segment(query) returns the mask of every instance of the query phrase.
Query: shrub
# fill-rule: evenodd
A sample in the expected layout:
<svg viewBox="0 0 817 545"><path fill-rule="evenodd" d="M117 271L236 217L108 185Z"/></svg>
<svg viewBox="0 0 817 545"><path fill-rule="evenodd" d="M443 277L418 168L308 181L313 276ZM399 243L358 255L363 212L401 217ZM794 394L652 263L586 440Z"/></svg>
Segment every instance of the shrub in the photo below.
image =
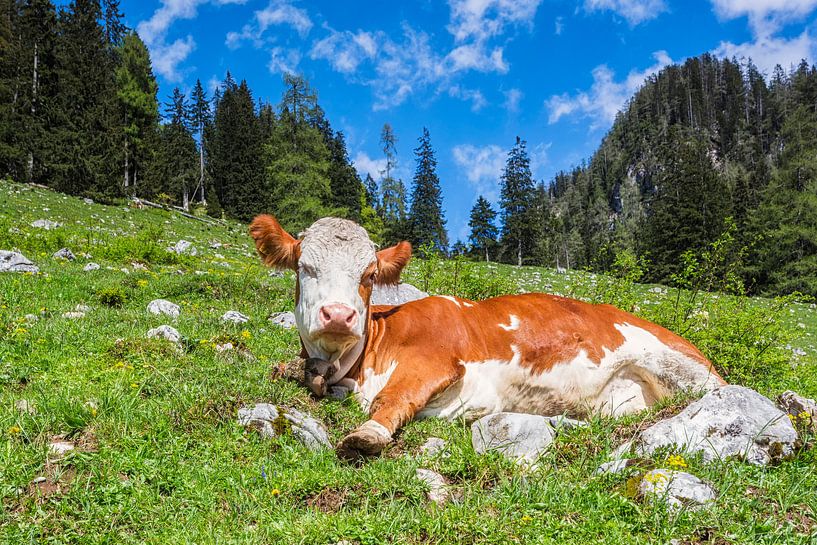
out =
<svg viewBox="0 0 817 545"><path fill-rule="evenodd" d="M119 286L113 286L111 287L101 288L96 291L96 297L99 299L100 303L106 306L118 308L124 305L128 298L127 294L123 288Z"/></svg>
<svg viewBox="0 0 817 545"><path fill-rule="evenodd" d="M425 257L413 261L414 265L407 275L408 280L416 283L419 288L431 294L453 295L473 300L479 300L519 292L516 284L504 276L485 269L484 265L471 262L461 255L449 260L444 260L440 254L429 247L424 246L419 249L418 254Z"/></svg>

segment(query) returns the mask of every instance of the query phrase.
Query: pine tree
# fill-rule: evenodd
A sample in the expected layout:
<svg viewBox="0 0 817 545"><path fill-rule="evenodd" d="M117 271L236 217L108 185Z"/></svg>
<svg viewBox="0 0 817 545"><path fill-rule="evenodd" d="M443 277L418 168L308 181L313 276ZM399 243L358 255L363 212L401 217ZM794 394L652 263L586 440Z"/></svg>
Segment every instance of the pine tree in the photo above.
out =
<svg viewBox="0 0 817 545"><path fill-rule="evenodd" d="M349 160L344 134L338 131L328 137L324 137L324 142L328 148L329 154L329 161L328 176L330 181L331 203L343 216L359 223L361 216L361 199L364 189L359 176Z"/></svg>
<svg viewBox="0 0 817 545"><path fill-rule="evenodd" d="M158 105L156 97L158 86L152 72L149 54L145 45L136 33L130 32L124 36L119 54L120 64L116 69L117 94L120 104L124 130L124 164L123 185L125 189L137 184L141 172L145 169L146 157L149 151L146 147L146 140L150 132L154 131L158 117Z"/></svg>
<svg viewBox="0 0 817 545"><path fill-rule="evenodd" d="M384 223L387 243L391 243L407 238L406 205L406 189L401 179L395 179L392 175L392 171L397 167L396 137L391 126L387 122L383 127L381 134L381 144L386 160L386 167L380 185L381 192L380 199L380 213Z"/></svg>
<svg viewBox="0 0 817 545"><path fill-rule="evenodd" d="M368 172L364 183L365 191L365 201L366 205L376 210L380 207L379 196L379 189L376 181L372 177Z"/></svg>
<svg viewBox="0 0 817 545"><path fill-rule="evenodd" d="M469 242L473 251L479 255L484 255L486 262L490 262L490 254L496 246L499 233L498 229L495 223L497 215L497 213L492 207L489 201L480 195L471 210L470 214L469 227L471 230L469 237Z"/></svg>
<svg viewBox="0 0 817 545"><path fill-rule="evenodd" d="M205 157L205 145L206 130L212 121L212 117L209 100L199 78L198 78L192 92L191 117L193 133L198 139L199 161L199 177L197 186L193 193L193 199L196 194L200 194L200 202L206 205Z"/></svg>
<svg viewBox="0 0 817 545"><path fill-rule="evenodd" d="M423 132L419 140L418 147L414 150L417 162L413 182L409 218L411 243L418 247L430 244L437 252L446 253L448 241L442 204L442 196L439 179L436 172L437 161L432 147L428 130L423 127Z"/></svg>
<svg viewBox="0 0 817 545"><path fill-rule="evenodd" d="M16 72L16 61L19 57L17 44L14 39L13 22L16 22L17 9L15 0L0 0L0 177L13 176L13 171L19 162L20 151L14 140L15 131L14 126L14 76Z"/></svg>
<svg viewBox="0 0 817 545"><path fill-rule="evenodd" d="M192 121L191 108L185 96L177 86L173 91L170 101L165 106L165 115L167 122L162 131L163 151L166 163L167 187L172 194L178 197L182 207L185 211L189 210L190 197L191 191L196 185L198 177L198 155L195 141L192 135L191 127Z"/></svg>
<svg viewBox="0 0 817 545"><path fill-rule="evenodd" d="M526 148L526 142L517 137L515 145L509 153L501 178L501 193L502 241L506 255L515 255L516 263L521 266L526 256L530 256L535 246L535 219L532 205L534 193L534 185L530 167L530 163Z"/></svg>

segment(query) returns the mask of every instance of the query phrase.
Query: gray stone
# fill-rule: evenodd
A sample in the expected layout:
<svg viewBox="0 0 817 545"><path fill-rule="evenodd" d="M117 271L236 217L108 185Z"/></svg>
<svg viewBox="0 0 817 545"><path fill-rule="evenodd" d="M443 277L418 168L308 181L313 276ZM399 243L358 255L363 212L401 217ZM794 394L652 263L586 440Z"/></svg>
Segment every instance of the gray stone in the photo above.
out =
<svg viewBox="0 0 817 545"><path fill-rule="evenodd" d="M148 271L148 270L147 266L139 262L131 262L131 268L135 271Z"/></svg>
<svg viewBox="0 0 817 545"><path fill-rule="evenodd" d="M58 456L62 456L75 449L75 445L71 442L60 440L54 440L49 445L49 453Z"/></svg>
<svg viewBox="0 0 817 545"><path fill-rule="evenodd" d="M559 415L561 416L551 416L545 417L547 420L550 426L558 430L562 428L566 429L570 429L578 427L584 427L589 426L587 422L569 418L565 416Z"/></svg>
<svg viewBox="0 0 817 545"><path fill-rule="evenodd" d="M157 299L150 302L147 307L147 311L155 315L159 315L163 314L176 319L180 313L180 306L164 299Z"/></svg>
<svg viewBox="0 0 817 545"><path fill-rule="evenodd" d="M662 469L656 469L646 473L640 481L638 490L641 497L649 501L661 501L667 504L668 508L675 511L685 508L693 510L700 508L715 501L717 496L716 492L711 486L692 474L678 471Z"/></svg>
<svg viewBox="0 0 817 545"><path fill-rule="evenodd" d="M421 468L416 470L416 478L427 485L429 489L426 493L429 500L441 507L450 500L451 495L447 488L445 478L438 473L431 470Z"/></svg>
<svg viewBox="0 0 817 545"><path fill-rule="evenodd" d="M64 312L62 315L63 318L70 319L80 319L84 317L85 316L85 312L75 311L72 311L68 312Z"/></svg>
<svg viewBox="0 0 817 545"><path fill-rule="evenodd" d="M0 272L23 272L38 273L40 269L35 265L20 252L0 250Z"/></svg>
<svg viewBox="0 0 817 545"><path fill-rule="evenodd" d="M36 414L36 409L30 401L22 399L15 401L14 405L17 410L23 413L27 414L32 415Z"/></svg>
<svg viewBox="0 0 817 545"><path fill-rule="evenodd" d="M31 227L38 228L49 230L55 229L63 225L60 223L45 219L35 220L35 221L31 223Z"/></svg>
<svg viewBox="0 0 817 545"><path fill-rule="evenodd" d="M39 316L32 314L26 314L24 317L27 322L32 323L33 323L39 320Z"/></svg>
<svg viewBox="0 0 817 545"><path fill-rule="evenodd" d="M62 259L70 261L75 261L76 257L70 249L66 248L62 248L56 252L52 256L52 258L57 259Z"/></svg>
<svg viewBox="0 0 817 545"><path fill-rule="evenodd" d="M285 273L282 271L273 270L268 273L269 278L270 277L275 278L281 278L285 277Z"/></svg>
<svg viewBox="0 0 817 545"><path fill-rule="evenodd" d="M94 271L100 269L100 265L96 263L92 262L89 263L88 263L83 267L83 271L86 272Z"/></svg>
<svg viewBox="0 0 817 545"><path fill-rule="evenodd" d="M686 452L701 453L705 461L709 461L737 457L756 465L764 465L789 457L793 454L798 435L787 415L781 411L768 399L753 390L741 386L727 385L710 392L675 416L657 423L639 433L633 442L634 451L641 456L648 456L661 447L675 446Z"/></svg>
<svg viewBox="0 0 817 545"><path fill-rule="evenodd" d="M472 435L472 445L477 453L481 454L491 451L499 452L508 459L526 463L532 463L548 449L554 438L554 430L547 418L536 415L503 412L486 416L474 422L471 427Z"/></svg>
<svg viewBox="0 0 817 545"><path fill-rule="evenodd" d="M167 248L168 251L178 254L188 254L192 256L197 255L197 249L193 246L191 242L186 240L180 240L174 245Z"/></svg>
<svg viewBox="0 0 817 545"><path fill-rule="evenodd" d="M244 323L249 321L249 317L237 311L231 310L221 316L221 320L224 321L231 322L235 324Z"/></svg>
<svg viewBox="0 0 817 545"><path fill-rule="evenodd" d="M790 415L790 418L797 428L803 428L810 427L813 431L817 431L817 401L804 397L790 390L782 393L777 399L779 407Z"/></svg>
<svg viewBox="0 0 817 545"><path fill-rule="evenodd" d="M289 311L284 312L280 312L276 313L270 316L269 321L276 325L285 329L291 329L297 327L295 320L295 315Z"/></svg>
<svg viewBox="0 0 817 545"><path fill-rule="evenodd" d="M91 307L89 305L83 304L79 304L75 306L75 311L78 312L86 313L91 311Z"/></svg>
<svg viewBox="0 0 817 545"><path fill-rule="evenodd" d="M396 286L383 286L375 285L372 291L371 300L371 304L376 305L398 305L427 297L429 295L410 284L403 283Z"/></svg>
<svg viewBox="0 0 817 545"><path fill-rule="evenodd" d="M147 332L147 338L164 339L177 344L181 342L181 335L176 329L168 325L161 325L161 326L151 329Z"/></svg>
<svg viewBox="0 0 817 545"><path fill-rule="evenodd" d="M602 464L596 469L595 474L597 475L622 473L626 468L633 466L637 461L633 459L616 459Z"/></svg>
<svg viewBox="0 0 817 545"><path fill-rule="evenodd" d="M262 437L268 439L277 437L279 432L282 428L291 430L292 435L312 451L331 447L328 436L322 424L310 416L291 408L280 408L274 405L266 403L260 403L253 406L240 408L238 412L238 421L240 425L256 429Z"/></svg>
<svg viewBox="0 0 817 545"><path fill-rule="evenodd" d="M83 202L86 204L94 204L94 201L90 198L89 198L85 197L87 198L83 198Z"/></svg>
<svg viewBox="0 0 817 545"><path fill-rule="evenodd" d="M432 456L443 455L447 454L446 451L448 445L446 441L437 437L429 437L426 441L420 448L420 452L425 455Z"/></svg>

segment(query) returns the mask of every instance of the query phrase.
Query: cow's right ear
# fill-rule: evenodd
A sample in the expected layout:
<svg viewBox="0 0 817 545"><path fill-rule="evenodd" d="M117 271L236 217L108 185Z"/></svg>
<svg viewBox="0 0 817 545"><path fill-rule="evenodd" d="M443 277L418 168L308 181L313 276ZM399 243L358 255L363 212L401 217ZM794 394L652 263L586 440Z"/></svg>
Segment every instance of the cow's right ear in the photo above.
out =
<svg viewBox="0 0 817 545"><path fill-rule="evenodd" d="M294 238L282 228L275 218L269 215L259 215L251 222L249 230L250 234L255 241L257 250L263 261L267 266L297 270L301 252L300 245L301 241Z"/></svg>

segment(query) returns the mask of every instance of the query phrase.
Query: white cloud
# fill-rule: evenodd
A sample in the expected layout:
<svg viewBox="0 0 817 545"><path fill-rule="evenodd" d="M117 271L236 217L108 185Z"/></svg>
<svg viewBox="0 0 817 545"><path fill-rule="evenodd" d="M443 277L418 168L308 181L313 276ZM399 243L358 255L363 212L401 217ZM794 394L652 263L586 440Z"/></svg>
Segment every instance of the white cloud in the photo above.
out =
<svg viewBox="0 0 817 545"><path fill-rule="evenodd" d="M279 25L291 26L302 37L306 36L312 28L313 24L307 12L303 9L295 7L285 0L271 0L266 8L254 12L253 19L250 23L245 24L240 32L229 32L226 36L225 44L232 49L240 47L242 41L251 41L257 49L265 45L264 33L272 26Z"/></svg>
<svg viewBox="0 0 817 545"><path fill-rule="evenodd" d="M448 92L449 96L471 102L471 110L476 112L485 107L488 103L481 91L473 89L468 89L458 85L449 86Z"/></svg>
<svg viewBox="0 0 817 545"><path fill-rule="evenodd" d="M362 62L375 58L378 50L378 40L383 40L385 36L381 33L375 34L359 30L355 33L348 31L338 32L330 29L330 35L314 43L310 53L311 59L324 59L338 72L346 74L354 74Z"/></svg>
<svg viewBox="0 0 817 545"><path fill-rule="evenodd" d="M746 61L750 59L765 74L771 74L775 66L779 63L786 70L792 65L797 65L801 59L814 59L817 55L817 41L805 30L801 35L790 39L760 36L755 41L736 44L729 42L721 42L713 52L717 57L736 58Z"/></svg>
<svg viewBox="0 0 817 545"><path fill-rule="evenodd" d="M754 33L758 36L768 36L780 28L784 23L801 19L813 11L817 5L817 0L712 0L715 13L722 19L727 20L747 16Z"/></svg>
<svg viewBox="0 0 817 545"><path fill-rule="evenodd" d="M295 49L287 49L280 47L274 47L270 49L270 59L268 66L271 73L293 73L297 72L297 67L302 57L300 52Z"/></svg>
<svg viewBox="0 0 817 545"><path fill-rule="evenodd" d="M489 55L482 44L476 43L460 45L454 49L447 55L446 60L450 61L450 68L454 71L475 70L483 72L490 72L494 71L503 74L508 72L508 66L503 57L503 47L495 47Z"/></svg>
<svg viewBox="0 0 817 545"><path fill-rule="evenodd" d="M532 27L534 17L542 0L449 0L450 10L450 22L448 29L458 43L472 39L479 41L502 34L507 26L514 25L525 25Z"/></svg>
<svg viewBox="0 0 817 545"><path fill-rule="evenodd" d="M634 26L657 17L662 13L667 11L667 4L662 0L585 0L584 5L585 10L590 11L612 11L625 18L630 25Z"/></svg>
<svg viewBox="0 0 817 545"><path fill-rule="evenodd" d="M554 29L554 33L558 36L562 34L564 26L563 19L563 17L559 16L560 17L556 17L554 24L555 25Z"/></svg>
<svg viewBox="0 0 817 545"><path fill-rule="evenodd" d="M380 179L382 172L385 172L386 168L386 158L374 159L370 157L364 152L358 152L353 159L353 163L360 176L365 179L366 175L369 174L376 180Z"/></svg>
<svg viewBox="0 0 817 545"><path fill-rule="evenodd" d="M453 159L458 168L462 170L467 180L477 193L494 203L498 202L499 196L499 185L501 173L506 161L507 151L499 146L493 144L480 147L469 144L462 144L452 147Z"/></svg>
<svg viewBox="0 0 817 545"><path fill-rule="evenodd" d="M552 143L548 142L548 143L541 142L530 148L529 148L530 168L534 178L539 179L543 178L543 170L549 163L549 158L548 153Z"/></svg>
<svg viewBox="0 0 817 545"><path fill-rule="evenodd" d="M505 98L504 107L508 112L515 113L519 111L519 106L522 99L524 95L521 90L516 88L512 88L504 92Z"/></svg>
<svg viewBox="0 0 817 545"><path fill-rule="evenodd" d="M195 48L195 41L191 35L177 39L171 43L167 44L167 34L172 24L179 19L191 19L197 16L199 6L208 2L208 0L163 0L162 4L149 19L139 22L137 26L137 32L150 50L153 65L157 72L171 82L181 81L181 76L178 70L179 64L184 61ZM242 4L247 0L210 0L214 5Z"/></svg>
<svg viewBox="0 0 817 545"><path fill-rule="evenodd" d="M544 102L549 112L549 124L557 123L564 116L578 115L592 119L591 130L608 127L629 98L639 89L647 77L673 62L665 51L658 51L652 55L656 62L651 66L642 71L631 70L624 80L616 82L614 72L606 65L597 66L592 72L594 81L589 91L583 91L572 96L567 93L553 96Z"/></svg>

